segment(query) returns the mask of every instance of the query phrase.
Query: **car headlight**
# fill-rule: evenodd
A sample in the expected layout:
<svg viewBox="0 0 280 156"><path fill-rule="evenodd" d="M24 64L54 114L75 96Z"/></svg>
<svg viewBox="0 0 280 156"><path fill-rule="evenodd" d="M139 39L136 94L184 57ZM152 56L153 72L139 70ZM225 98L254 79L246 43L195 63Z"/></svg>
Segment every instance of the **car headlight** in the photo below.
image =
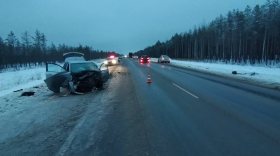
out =
<svg viewBox="0 0 280 156"><path fill-rule="evenodd" d="M112 60L112 64L116 64L118 62L116 60Z"/></svg>
<svg viewBox="0 0 280 156"><path fill-rule="evenodd" d="M107 65L108 63L107 59L106 61L105 59L104 64Z"/></svg>

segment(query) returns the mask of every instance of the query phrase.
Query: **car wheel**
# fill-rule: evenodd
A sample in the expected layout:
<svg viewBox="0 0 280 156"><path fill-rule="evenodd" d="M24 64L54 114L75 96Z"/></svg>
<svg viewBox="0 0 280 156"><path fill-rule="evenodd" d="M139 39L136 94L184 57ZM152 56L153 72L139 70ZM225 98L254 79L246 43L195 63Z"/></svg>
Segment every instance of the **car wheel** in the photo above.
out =
<svg viewBox="0 0 280 156"><path fill-rule="evenodd" d="M96 85L96 88L99 89L103 89L104 83L102 81L98 81Z"/></svg>
<svg viewBox="0 0 280 156"><path fill-rule="evenodd" d="M59 95L62 96L67 96L71 93L71 89L69 83L69 81L67 80L60 86L59 91Z"/></svg>

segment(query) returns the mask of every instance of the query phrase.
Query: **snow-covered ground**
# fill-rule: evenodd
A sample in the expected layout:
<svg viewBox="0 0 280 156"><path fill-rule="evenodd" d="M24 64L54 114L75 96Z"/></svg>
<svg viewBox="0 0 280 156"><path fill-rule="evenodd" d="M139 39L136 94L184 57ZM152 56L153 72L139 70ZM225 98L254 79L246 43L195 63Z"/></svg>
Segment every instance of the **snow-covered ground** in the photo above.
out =
<svg viewBox="0 0 280 156"><path fill-rule="evenodd" d="M38 85L44 82L45 76L45 67L36 67L38 68L31 69L27 69L16 71L9 71L1 73L0 74L0 97L3 96L4 96L14 91L22 89L30 88Z"/></svg>
<svg viewBox="0 0 280 156"><path fill-rule="evenodd" d="M45 67L36 67L38 68L20 70L18 71L9 71L1 73L0 74L0 97L8 94L14 91L22 89L30 88L38 85L44 82L45 76Z"/></svg>
<svg viewBox="0 0 280 156"><path fill-rule="evenodd" d="M258 65L255 66L249 65L225 64L220 62L214 63L199 62L193 61L177 60L175 59L171 61L171 64L176 66L189 68L211 73L224 75L228 76L233 77L250 80L260 82L267 84L276 86L280 86L280 68L274 67L269 67ZM234 75L231 73L235 70L238 74ZM157 59L153 58L152 61L157 63Z"/></svg>

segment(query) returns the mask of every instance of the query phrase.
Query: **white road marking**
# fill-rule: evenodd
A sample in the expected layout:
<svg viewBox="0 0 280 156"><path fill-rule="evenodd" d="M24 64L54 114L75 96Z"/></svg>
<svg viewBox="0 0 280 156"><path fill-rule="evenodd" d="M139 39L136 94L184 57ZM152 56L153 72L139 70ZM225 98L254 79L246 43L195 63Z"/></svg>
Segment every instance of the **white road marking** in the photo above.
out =
<svg viewBox="0 0 280 156"><path fill-rule="evenodd" d="M174 86L186 93L197 99L199 99L199 97L190 92L185 89L174 83L173 84Z"/></svg>

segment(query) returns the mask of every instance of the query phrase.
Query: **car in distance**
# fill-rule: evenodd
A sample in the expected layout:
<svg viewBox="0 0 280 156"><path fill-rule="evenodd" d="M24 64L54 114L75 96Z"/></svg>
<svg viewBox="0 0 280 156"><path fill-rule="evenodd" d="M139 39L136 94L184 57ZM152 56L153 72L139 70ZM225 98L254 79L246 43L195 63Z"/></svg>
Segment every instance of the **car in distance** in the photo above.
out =
<svg viewBox="0 0 280 156"><path fill-rule="evenodd" d="M150 57L146 55L144 55L139 58L139 63L142 64L149 64L150 62Z"/></svg>
<svg viewBox="0 0 280 156"><path fill-rule="evenodd" d="M113 54L108 57L107 58L104 62L104 64L108 66L117 65L119 62L118 56L117 58L116 55Z"/></svg>
<svg viewBox="0 0 280 156"><path fill-rule="evenodd" d="M133 59L137 59L140 58L136 55L133 55L132 57Z"/></svg>
<svg viewBox="0 0 280 156"><path fill-rule="evenodd" d="M45 82L49 90L59 94L62 90L66 90L70 93L76 93L78 94L92 91L95 88L102 88L104 83L108 80L109 76L109 72L107 67L103 63L99 66L92 61L86 61L84 58L82 53L79 54L75 52L70 54L71 53L64 54L65 62L63 66L53 63L46 63L46 78Z"/></svg>
<svg viewBox="0 0 280 156"><path fill-rule="evenodd" d="M166 55L161 55L158 59L158 63L170 63L171 61L170 57Z"/></svg>

